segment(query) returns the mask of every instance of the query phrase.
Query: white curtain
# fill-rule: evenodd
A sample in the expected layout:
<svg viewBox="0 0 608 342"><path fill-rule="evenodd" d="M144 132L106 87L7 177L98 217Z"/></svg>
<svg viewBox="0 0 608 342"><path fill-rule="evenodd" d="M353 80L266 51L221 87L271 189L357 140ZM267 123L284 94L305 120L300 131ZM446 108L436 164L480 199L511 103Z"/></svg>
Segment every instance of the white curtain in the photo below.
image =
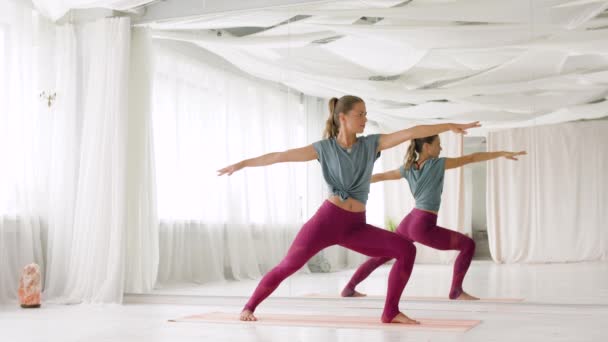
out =
<svg viewBox="0 0 608 342"><path fill-rule="evenodd" d="M462 168L446 170L441 205L438 218L438 225L448 229L471 235L470 226L465 229L464 220L465 215L464 200L464 181ZM396 227L406 215L414 208L415 203L406 180L383 182L384 190L384 201L387 226L390 220ZM416 243L417 249L416 263L447 263L453 261L457 252L440 251ZM448 132L440 135L443 150L440 156L449 157L457 157L462 155L463 143L463 136ZM394 170L403 164L405 154L410 144L406 143L387 151L383 152L383 163L385 170Z"/></svg>
<svg viewBox="0 0 608 342"><path fill-rule="evenodd" d="M214 280L256 278L280 261L304 220L304 213L308 201L306 175L308 167L306 163L281 164L263 168L250 168L228 177L217 177L215 170L245 158L309 144L307 129L308 121L318 114L319 100L300 95L281 88L277 85L256 80L233 69L219 58L187 45L158 42L156 52L157 57L154 85L153 117L158 199L158 213L160 221L160 255L159 282L192 281L201 282ZM315 134L319 140L321 133L315 129Z"/></svg>
<svg viewBox="0 0 608 342"><path fill-rule="evenodd" d="M58 100L53 130L52 154L49 181L49 223L47 288L44 295L59 302L121 302L123 292L145 292L151 290L156 280L158 264L158 228L154 187L150 112L151 102L151 39L145 30L131 30L129 18L109 18L75 27L68 25L57 28L57 80Z"/></svg>
<svg viewBox="0 0 608 342"><path fill-rule="evenodd" d="M19 2L9 1L0 5L0 57L0 100L7 105L0 115L0 157L3 161L0 175L0 301L15 300L17 283L21 268L31 262L40 263L44 275L44 299L62 302L121 302L123 291L142 292L150 290L155 283L158 264L158 238L152 157L150 113L150 37L145 32L135 31L132 37L129 19L121 18L105 19L78 26L69 25L56 26ZM38 97L43 90L46 96L56 94L52 100ZM133 39L133 55L130 61L131 41Z"/></svg>
<svg viewBox="0 0 608 342"><path fill-rule="evenodd" d="M606 259L608 252L608 178L608 159L606 155L608 121L589 121L505 130L490 133L488 137L488 150L527 150L530 155L522 157L518 162L501 159L489 162L487 174L487 204L488 234L492 258L497 262L513 263L518 262L567 262Z"/></svg>
<svg viewBox="0 0 608 342"><path fill-rule="evenodd" d="M64 301L120 302L122 298L125 257L126 197L126 160L127 131L130 24L127 18L111 18L84 25L80 34L83 73L82 82L82 136L80 148L72 234L56 242L72 241L69 247L66 285L62 296Z"/></svg>
<svg viewBox="0 0 608 342"><path fill-rule="evenodd" d="M141 293L150 291L154 287L157 278L159 257L159 239L156 193L156 188L152 118L152 104L153 62L154 58L151 38L148 30L137 28L131 30L129 84L129 104L128 127L127 156L127 203L125 291L131 293Z"/></svg>
<svg viewBox="0 0 608 342"><path fill-rule="evenodd" d="M14 301L17 296L18 279L23 267L32 262L38 263L44 271L44 258L42 246L43 225L40 189L44 187L44 178L45 166L43 157L49 112L38 97L43 79L31 66L40 62L38 53L41 48L35 26L37 19L32 13L32 9L21 2L12 0L0 2L0 101L3 107L0 111L0 219L0 302Z"/></svg>
<svg viewBox="0 0 608 342"><path fill-rule="evenodd" d="M72 244L73 224L76 196L80 139L80 118L77 98L81 94L78 89L78 55L76 34L74 25L67 25L56 28L55 65L57 100L53 106L53 120L51 130L49 172L48 199L48 210L47 267L46 278L45 297L52 298L61 294L68 274L68 269Z"/></svg>

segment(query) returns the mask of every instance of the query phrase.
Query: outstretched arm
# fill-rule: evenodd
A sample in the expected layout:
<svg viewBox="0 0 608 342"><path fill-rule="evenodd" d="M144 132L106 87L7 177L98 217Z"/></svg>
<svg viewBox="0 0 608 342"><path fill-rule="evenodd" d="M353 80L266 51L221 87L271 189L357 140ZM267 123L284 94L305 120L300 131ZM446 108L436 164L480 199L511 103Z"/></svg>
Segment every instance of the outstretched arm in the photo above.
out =
<svg viewBox="0 0 608 342"><path fill-rule="evenodd" d="M401 174L399 169L395 169L397 170L393 170L386 172L372 175L371 182L372 183L383 181L392 180L397 180L401 178Z"/></svg>
<svg viewBox="0 0 608 342"><path fill-rule="evenodd" d="M254 167L265 166L285 162L301 162L313 160L318 158L317 152L312 145L310 145L305 147L287 150L282 152L275 152L263 155L258 157L245 160L221 169L217 171L219 176L226 174L229 175L245 167Z"/></svg>
<svg viewBox="0 0 608 342"><path fill-rule="evenodd" d="M421 125L412 127L388 134L383 134L380 136L378 149L379 151L394 147L408 140L436 135L450 130L456 133L466 134L469 128L481 127L478 121L467 124L455 124L451 123L432 125Z"/></svg>
<svg viewBox="0 0 608 342"><path fill-rule="evenodd" d="M502 151L497 152L483 152L475 153L456 158L446 158L445 163L445 169L457 168L467 164L478 162L486 161L503 157L513 160L518 160L516 156L525 155L528 153L525 151L514 152Z"/></svg>

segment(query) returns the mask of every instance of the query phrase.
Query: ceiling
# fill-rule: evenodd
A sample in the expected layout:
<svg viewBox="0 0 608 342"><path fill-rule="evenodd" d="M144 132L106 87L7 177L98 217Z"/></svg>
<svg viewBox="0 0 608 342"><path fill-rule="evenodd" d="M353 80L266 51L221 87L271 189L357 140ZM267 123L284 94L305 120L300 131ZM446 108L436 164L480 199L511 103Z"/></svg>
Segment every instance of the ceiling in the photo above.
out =
<svg viewBox="0 0 608 342"><path fill-rule="evenodd" d="M355 93L365 99L371 117L376 121L389 126L425 122L480 120L487 129L527 126L608 117L608 1L584 0L454 0L278 1L155 1L138 8L145 0L122 0L136 6L120 9L140 11L134 24L151 28L155 38L189 42L220 56L245 72L264 79L279 82L304 93L325 98Z"/></svg>

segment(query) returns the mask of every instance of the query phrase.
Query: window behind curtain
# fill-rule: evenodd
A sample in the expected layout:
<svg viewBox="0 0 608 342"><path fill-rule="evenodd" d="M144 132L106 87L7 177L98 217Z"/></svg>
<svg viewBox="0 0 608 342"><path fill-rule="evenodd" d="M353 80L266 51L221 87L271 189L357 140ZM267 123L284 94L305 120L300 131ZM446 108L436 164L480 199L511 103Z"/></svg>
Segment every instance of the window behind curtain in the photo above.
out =
<svg viewBox="0 0 608 342"><path fill-rule="evenodd" d="M301 222L306 193L306 163L279 164L261 168L250 168L230 176L217 177L217 170L232 163L266 153L304 146L313 142L306 139L306 109L299 95L271 83L258 80L188 56L157 47L156 69L154 79L153 117L158 207L159 219L174 221L195 221L212 224L233 223L283 224Z"/></svg>

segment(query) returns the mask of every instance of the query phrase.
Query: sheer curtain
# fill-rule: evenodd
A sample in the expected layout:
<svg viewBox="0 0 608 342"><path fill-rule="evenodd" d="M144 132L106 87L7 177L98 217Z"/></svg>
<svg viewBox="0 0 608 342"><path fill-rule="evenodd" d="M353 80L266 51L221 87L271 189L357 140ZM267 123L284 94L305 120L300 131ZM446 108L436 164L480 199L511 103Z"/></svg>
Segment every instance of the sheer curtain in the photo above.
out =
<svg viewBox="0 0 608 342"><path fill-rule="evenodd" d="M608 121L602 120L504 130L490 133L488 139L488 150L527 150L529 154L517 162L501 159L489 162L487 174L487 198L488 235L492 258L497 262L513 263L518 262L567 262L606 259L608 252L608 189L606 147L608 143Z"/></svg>
<svg viewBox="0 0 608 342"><path fill-rule="evenodd" d="M193 281L198 282L259 277L282 258L309 211L308 203L313 201L307 192L307 171L312 163L293 163L246 169L231 176L217 177L217 169L245 158L309 144L307 131L311 118L317 117L321 120L319 100L296 94L272 84L254 79L238 72L220 59L200 49L181 44L158 42L156 46L156 67L154 85L153 119L158 199L158 213L160 221L160 253L159 282ZM314 134L320 139L320 131Z"/></svg>
<svg viewBox="0 0 608 342"><path fill-rule="evenodd" d="M131 30L129 18L108 18L76 26L68 25L57 27L55 43L56 57L56 86L58 98L54 111L48 189L48 264L46 297L59 302L121 302L124 292L148 292L155 284L158 264L158 236L153 174L150 113L151 89L149 73L151 69L150 39L145 30Z"/></svg>
<svg viewBox="0 0 608 342"><path fill-rule="evenodd" d="M73 225L76 195L80 138L80 118L77 98L79 94L78 87L78 53L75 26L71 25L65 25L56 28L55 45L56 56L55 58L56 90L58 97L53 107L53 119L51 128L50 151L50 158L48 170L48 202L47 217L48 221L47 248L47 263L45 297L52 298L61 294L68 274L68 268L72 243Z"/></svg>
<svg viewBox="0 0 608 342"><path fill-rule="evenodd" d="M75 302L121 302L124 292L145 292L151 290L156 280L158 264L158 228L155 197L151 116L151 39L146 30L131 30L129 18L109 18L83 25L78 31L81 91L77 97L81 99L81 137L79 146L78 167L72 232L63 228L63 237L55 241L59 247L69 247L68 258L63 260L67 269L67 278L60 301Z"/></svg>
<svg viewBox="0 0 608 342"><path fill-rule="evenodd" d="M152 118L152 102L153 64L154 60L152 44L152 40L148 30L141 28L131 28L130 60L129 65L129 102L127 156L127 208L125 278L125 292L134 293L144 293L152 290L156 282L158 272L159 252L159 239L155 178L154 153Z"/></svg>
<svg viewBox="0 0 608 342"><path fill-rule="evenodd" d="M38 21L30 7L20 1L11 0L0 2L0 102L3 107L0 111L0 159L2 163L0 169L0 302L16 299L16 290L21 269L28 263L37 262L44 271L44 259L42 242L43 228L43 207L41 202L40 189L44 187L44 159L39 157L44 155L44 151L48 113L38 99L38 91L43 78L31 67L39 62L38 50L40 47L34 24Z"/></svg>
<svg viewBox="0 0 608 342"><path fill-rule="evenodd" d="M0 113L0 157L3 161L0 171L0 301L15 300L17 282L21 268L32 261L42 265L44 284L44 299L60 302L121 302L123 291L140 292L150 290L155 283L158 264L158 235L153 180L150 110L149 54L150 36L131 31L129 18L110 18L75 26L71 25L56 26L19 2L8 1L0 4L0 102L6 106ZM40 99L39 95L44 89L46 95L55 94L55 99Z"/></svg>
<svg viewBox="0 0 608 342"><path fill-rule="evenodd" d="M69 26L57 28L57 88L64 88L65 109L58 103L57 110L63 110L64 119L57 122L58 144L53 145L57 154L52 158L56 165L56 174L51 183L58 189L56 198L49 201L50 213L64 220L54 220L54 216L50 215L49 234L49 287L46 292L48 297L58 296L60 302L121 302L123 292L145 292L151 290L156 280L158 264L158 235L154 186L153 149L151 138L151 39L144 29L131 30L129 18L109 18L74 27Z"/></svg>
<svg viewBox="0 0 608 342"><path fill-rule="evenodd" d="M72 230L59 227L64 233L51 243L57 248L68 248L67 260L60 260L67 268L65 284L60 301L75 302L120 302L122 298L124 278L126 211L126 156L127 136L130 21L125 18L110 18L86 24L77 32L80 47L82 75L80 79L82 92L77 95L81 100L81 137L78 154L78 167Z"/></svg>

